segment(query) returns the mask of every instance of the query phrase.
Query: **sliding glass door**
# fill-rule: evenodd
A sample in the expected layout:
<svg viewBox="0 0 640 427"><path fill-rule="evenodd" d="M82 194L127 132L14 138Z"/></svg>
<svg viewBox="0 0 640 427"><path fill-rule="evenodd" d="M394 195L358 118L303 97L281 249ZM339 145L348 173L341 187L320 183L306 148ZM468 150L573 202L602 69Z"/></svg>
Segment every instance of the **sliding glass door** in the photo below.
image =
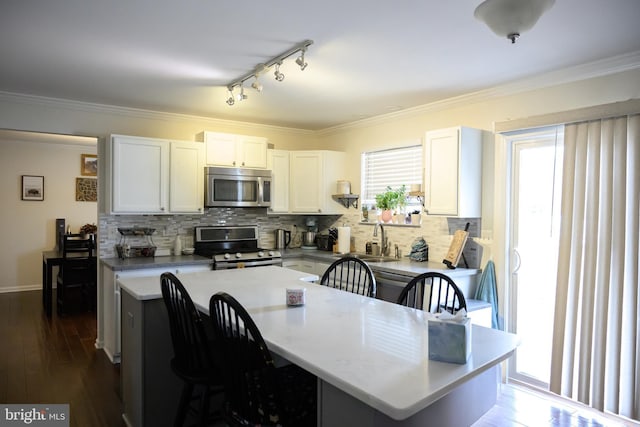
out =
<svg viewBox="0 0 640 427"><path fill-rule="evenodd" d="M549 381L558 253L558 230L559 226L562 155L562 129L554 127L524 134L512 135L506 137L511 146L512 171L511 184L510 248L512 264L509 288L510 304L509 330L518 334L522 341L509 368L509 377L547 389Z"/></svg>

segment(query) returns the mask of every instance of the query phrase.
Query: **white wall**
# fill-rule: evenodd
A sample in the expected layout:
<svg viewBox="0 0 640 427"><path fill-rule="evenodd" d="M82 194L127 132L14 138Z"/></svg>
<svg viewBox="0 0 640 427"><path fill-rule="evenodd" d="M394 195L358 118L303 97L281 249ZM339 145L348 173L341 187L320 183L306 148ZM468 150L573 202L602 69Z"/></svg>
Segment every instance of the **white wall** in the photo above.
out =
<svg viewBox="0 0 640 427"><path fill-rule="evenodd" d="M42 283L41 252L55 248L55 218L64 218L75 233L84 223L97 223L97 204L93 202L75 202L75 179L80 176L81 154L96 154L95 140L82 139L80 146L75 138L70 137L62 138L39 135L35 138L10 136L0 133L0 198L2 205L0 212L0 234L2 241L0 248L0 292L31 289L40 289ZM44 201L21 201L21 175L31 175L44 176Z"/></svg>

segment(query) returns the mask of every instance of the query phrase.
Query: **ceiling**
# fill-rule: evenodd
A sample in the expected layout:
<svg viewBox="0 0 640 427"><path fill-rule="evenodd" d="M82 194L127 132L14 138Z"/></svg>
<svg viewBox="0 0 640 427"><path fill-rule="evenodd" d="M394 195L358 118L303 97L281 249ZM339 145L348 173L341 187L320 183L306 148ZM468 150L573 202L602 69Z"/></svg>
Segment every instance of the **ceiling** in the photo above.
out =
<svg viewBox="0 0 640 427"><path fill-rule="evenodd" d="M472 15L480 0L406 0L401 2L361 0L330 0L303 2L296 0L251 1L247 0L80 0L48 1L2 0L0 19L0 91L119 106L316 130L511 84L549 73L556 76L564 69L576 78L588 67L590 75L640 67L640 0L558 0L530 31L522 34L516 45L495 35ZM262 94L247 88L248 99L228 107L226 85L307 38L314 41L305 55L309 65L303 72L294 64L295 56L285 61L281 69L287 77L281 83L274 80L272 70L261 76Z"/></svg>

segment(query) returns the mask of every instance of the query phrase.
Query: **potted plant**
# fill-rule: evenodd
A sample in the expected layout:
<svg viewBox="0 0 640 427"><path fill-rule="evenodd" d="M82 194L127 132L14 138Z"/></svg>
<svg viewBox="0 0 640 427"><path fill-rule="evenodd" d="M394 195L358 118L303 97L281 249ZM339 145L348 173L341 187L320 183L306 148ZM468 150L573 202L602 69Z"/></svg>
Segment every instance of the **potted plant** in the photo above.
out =
<svg viewBox="0 0 640 427"><path fill-rule="evenodd" d="M80 233L86 235L92 235L96 233L97 231L97 226L94 224L89 224L87 223L80 228Z"/></svg>
<svg viewBox="0 0 640 427"><path fill-rule="evenodd" d="M406 197L405 194L406 187L403 185L395 190L388 185L386 191L375 196L376 201L376 205L382 212L382 221L387 222L391 220L392 216L392 210L404 205Z"/></svg>

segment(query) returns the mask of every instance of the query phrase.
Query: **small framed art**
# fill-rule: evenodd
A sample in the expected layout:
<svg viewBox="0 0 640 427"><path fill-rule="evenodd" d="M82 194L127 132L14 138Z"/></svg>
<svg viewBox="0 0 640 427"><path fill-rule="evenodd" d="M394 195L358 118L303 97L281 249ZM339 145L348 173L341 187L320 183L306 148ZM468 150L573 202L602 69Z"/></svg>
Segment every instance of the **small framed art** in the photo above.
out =
<svg viewBox="0 0 640 427"><path fill-rule="evenodd" d="M97 176L98 165L97 162L97 155L91 154L81 154L81 176Z"/></svg>
<svg viewBox="0 0 640 427"><path fill-rule="evenodd" d="M22 185L21 196L22 200L31 201L44 201L44 176L40 176L22 175Z"/></svg>

